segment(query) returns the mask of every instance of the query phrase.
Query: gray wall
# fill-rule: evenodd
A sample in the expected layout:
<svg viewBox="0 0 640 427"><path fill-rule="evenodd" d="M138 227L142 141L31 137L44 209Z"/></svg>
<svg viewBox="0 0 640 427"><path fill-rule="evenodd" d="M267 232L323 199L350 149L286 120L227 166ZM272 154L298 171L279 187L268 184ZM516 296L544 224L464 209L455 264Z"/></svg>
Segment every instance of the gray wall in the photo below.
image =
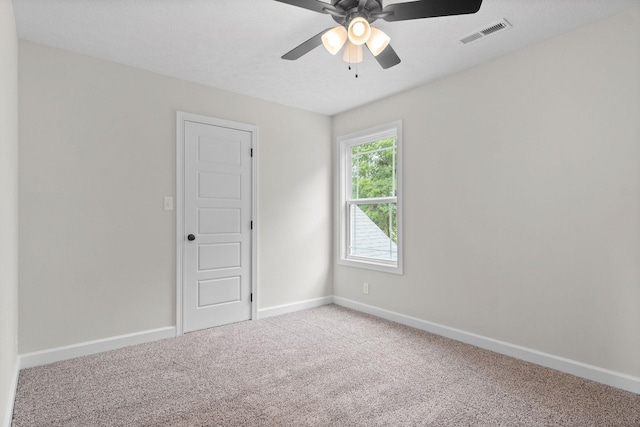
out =
<svg viewBox="0 0 640 427"><path fill-rule="evenodd" d="M163 327L175 325L175 214L163 210L162 197L175 195L176 110L258 125L259 130L258 199L258 263L259 309L331 295L331 184L331 118L44 46L20 40L20 280L20 353L28 352Z"/></svg>
<svg viewBox="0 0 640 427"><path fill-rule="evenodd" d="M13 9L11 1L0 0L0 423L4 423L4 417L8 410L9 398L13 392L13 377L18 352L17 345L18 321L18 89L18 46Z"/></svg>
<svg viewBox="0 0 640 427"><path fill-rule="evenodd" d="M631 11L436 82L334 117L334 137L402 118L404 125L404 178L405 275L397 276L341 266L334 267L334 295L596 366L640 377L640 74L640 8ZM370 295L362 294L362 282L370 283Z"/></svg>

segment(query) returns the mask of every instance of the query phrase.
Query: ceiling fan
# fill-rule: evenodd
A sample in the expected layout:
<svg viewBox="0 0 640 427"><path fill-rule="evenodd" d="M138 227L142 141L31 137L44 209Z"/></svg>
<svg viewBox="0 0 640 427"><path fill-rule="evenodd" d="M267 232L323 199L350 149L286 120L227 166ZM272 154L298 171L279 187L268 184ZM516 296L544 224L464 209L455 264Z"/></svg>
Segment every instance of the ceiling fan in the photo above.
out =
<svg viewBox="0 0 640 427"><path fill-rule="evenodd" d="M384 69L397 65L401 60L391 46L389 37L379 29L371 27L372 23L379 19L390 22L444 16L470 14L477 12L481 6L482 0L422 0L391 4L383 7L382 0L331 0L331 4L318 0L275 0L280 2L296 6L316 12L330 15L339 25L324 30L283 55L281 59L296 60L322 44L334 55L346 44L344 51L343 58L346 62L357 63L362 61L363 53L363 45L365 45Z"/></svg>

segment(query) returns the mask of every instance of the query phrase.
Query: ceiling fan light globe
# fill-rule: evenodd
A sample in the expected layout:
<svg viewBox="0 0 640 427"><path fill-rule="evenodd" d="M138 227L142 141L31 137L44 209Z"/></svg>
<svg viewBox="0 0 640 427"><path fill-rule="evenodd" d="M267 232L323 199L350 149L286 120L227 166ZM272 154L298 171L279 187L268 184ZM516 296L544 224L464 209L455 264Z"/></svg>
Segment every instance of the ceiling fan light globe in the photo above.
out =
<svg viewBox="0 0 640 427"><path fill-rule="evenodd" d="M338 26L324 33L321 39L324 46L332 55L334 55L341 50L347 39L347 30L342 26Z"/></svg>
<svg viewBox="0 0 640 427"><path fill-rule="evenodd" d="M361 45L365 43L369 38L371 33L371 28L367 20L361 17L355 17L350 23L348 29L348 37L351 42L355 45Z"/></svg>
<svg viewBox="0 0 640 427"><path fill-rule="evenodd" d="M359 63L363 61L363 50L362 45L356 45L347 40L343 55L343 60L348 63L352 64Z"/></svg>
<svg viewBox="0 0 640 427"><path fill-rule="evenodd" d="M378 56L388 45L390 41L390 37L382 31L376 28L371 28L371 34L369 38L366 43L369 49L374 56Z"/></svg>

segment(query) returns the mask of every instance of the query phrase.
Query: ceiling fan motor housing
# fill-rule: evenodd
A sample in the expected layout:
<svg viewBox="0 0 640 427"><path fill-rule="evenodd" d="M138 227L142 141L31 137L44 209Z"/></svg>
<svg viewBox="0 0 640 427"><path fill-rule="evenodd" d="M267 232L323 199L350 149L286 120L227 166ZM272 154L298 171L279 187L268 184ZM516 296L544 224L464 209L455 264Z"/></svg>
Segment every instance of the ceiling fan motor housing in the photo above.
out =
<svg viewBox="0 0 640 427"><path fill-rule="evenodd" d="M337 23L348 27L351 21L357 17L361 17L367 20L370 24L377 20L377 16L374 15L382 12L382 0L367 0L363 7L359 8L360 0L332 0L332 3L338 13L332 15L333 18Z"/></svg>

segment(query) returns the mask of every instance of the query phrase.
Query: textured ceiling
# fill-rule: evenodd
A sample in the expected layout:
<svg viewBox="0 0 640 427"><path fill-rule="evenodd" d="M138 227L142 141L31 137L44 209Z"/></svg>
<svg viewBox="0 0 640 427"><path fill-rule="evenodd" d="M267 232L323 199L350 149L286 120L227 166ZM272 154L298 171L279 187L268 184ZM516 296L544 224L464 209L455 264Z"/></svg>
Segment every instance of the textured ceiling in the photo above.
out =
<svg viewBox="0 0 640 427"><path fill-rule="evenodd" d="M477 14L395 22L377 21L374 25L390 35L393 47L402 60L399 65L383 71L369 52L365 52L364 62L358 65L358 79L339 55L333 57L321 46L296 61L286 61L279 58L294 47L323 30L336 25L330 16L270 0L13 0L19 38L80 53L322 114L333 115L474 66L640 5L640 0L485 0ZM465 46L458 40L504 19L511 24L510 28ZM384 5L404 1L383 1Z"/></svg>

